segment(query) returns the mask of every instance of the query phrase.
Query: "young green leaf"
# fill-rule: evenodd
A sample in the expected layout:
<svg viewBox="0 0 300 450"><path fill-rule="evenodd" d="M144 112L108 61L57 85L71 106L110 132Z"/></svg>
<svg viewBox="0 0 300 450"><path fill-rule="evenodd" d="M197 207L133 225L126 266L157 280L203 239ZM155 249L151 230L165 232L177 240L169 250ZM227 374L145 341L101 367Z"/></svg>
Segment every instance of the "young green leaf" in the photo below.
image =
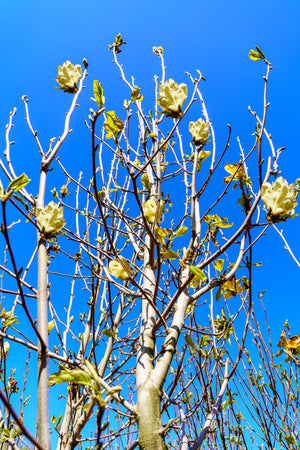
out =
<svg viewBox="0 0 300 450"><path fill-rule="evenodd" d="M223 272L222 271L224 265L224 261L223 259L219 259L215 261L214 264L215 270L219 272Z"/></svg>
<svg viewBox="0 0 300 450"><path fill-rule="evenodd" d="M103 95L103 89L101 85L98 81L99 80L94 80L93 85L93 91L95 99L95 100L99 108L99 109L104 107L105 99Z"/></svg>
<svg viewBox="0 0 300 450"><path fill-rule="evenodd" d="M178 237L182 236L186 234L188 230L188 227L184 226L180 228L176 231L175 236Z"/></svg>
<svg viewBox="0 0 300 450"><path fill-rule="evenodd" d="M113 331L111 330L104 329L102 332L103 335L109 338L112 337L114 337L115 336Z"/></svg>
<svg viewBox="0 0 300 450"><path fill-rule="evenodd" d="M107 132L106 137L107 139L114 138L116 139L123 129L124 127L124 123L120 120L118 118L115 112L113 111L109 111L105 114L107 114L107 118L104 123Z"/></svg>
<svg viewBox="0 0 300 450"><path fill-rule="evenodd" d="M78 384L93 387L90 375L84 371L80 369L69 369L63 368L59 370L60 371L54 373L49 376L49 386L52 386L56 384L60 384L65 382Z"/></svg>
<svg viewBox="0 0 300 450"><path fill-rule="evenodd" d="M195 347L195 345L190 335L185 335L184 338L187 345L193 348Z"/></svg>
<svg viewBox="0 0 300 450"><path fill-rule="evenodd" d="M190 265L190 271L195 275L201 279L203 281L207 281L207 279L203 271L197 267L192 265Z"/></svg>
<svg viewBox="0 0 300 450"><path fill-rule="evenodd" d="M10 191L16 192L18 191L27 185L29 182L30 181L25 173L22 174L10 182L7 189L8 193Z"/></svg>
<svg viewBox="0 0 300 450"><path fill-rule="evenodd" d="M161 258L166 259L177 259L179 258L178 254L174 251L170 250L168 250L161 253Z"/></svg>
<svg viewBox="0 0 300 450"><path fill-rule="evenodd" d="M264 59L264 58L261 53L252 49L251 49L248 55L251 60L256 61L263 59Z"/></svg>
<svg viewBox="0 0 300 450"><path fill-rule="evenodd" d="M216 301L219 301L222 296L223 290L222 286L219 286L219 287L216 294Z"/></svg>
<svg viewBox="0 0 300 450"><path fill-rule="evenodd" d="M255 47L257 51L262 57L265 61L266 58L264 54L261 49L257 46L255 46Z"/></svg>

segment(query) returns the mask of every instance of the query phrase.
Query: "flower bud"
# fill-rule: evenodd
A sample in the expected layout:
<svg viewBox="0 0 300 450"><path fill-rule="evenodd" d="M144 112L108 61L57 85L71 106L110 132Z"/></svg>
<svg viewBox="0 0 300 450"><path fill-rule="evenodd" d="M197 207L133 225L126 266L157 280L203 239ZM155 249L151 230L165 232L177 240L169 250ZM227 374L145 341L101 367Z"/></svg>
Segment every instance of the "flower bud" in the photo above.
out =
<svg viewBox="0 0 300 450"><path fill-rule="evenodd" d="M189 125L189 131L192 136L194 145L200 145L205 143L210 135L209 127L209 123L206 123L203 119L199 118L196 122L190 122Z"/></svg>
<svg viewBox="0 0 300 450"><path fill-rule="evenodd" d="M52 321L48 322L47 329L48 329L48 333L50 333L52 329L53 329L55 325L55 321L54 320L50 320Z"/></svg>
<svg viewBox="0 0 300 450"><path fill-rule="evenodd" d="M164 208L164 204L161 200L158 208L158 202L154 199L150 199L143 203L143 212L146 219L149 223L154 223L156 217L156 222L158 223L161 219L163 212Z"/></svg>
<svg viewBox="0 0 300 450"><path fill-rule="evenodd" d="M129 263L124 257L120 256L119 258L122 262L122 265L118 259L115 259L109 262L108 269L109 273L119 280L128 280L132 275L132 271L130 267Z"/></svg>
<svg viewBox="0 0 300 450"><path fill-rule="evenodd" d="M144 187L149 190L151 189L152 185L151 180L150 182L149 177L147 173L144 173L141 177L141 182Z"/></svg>
<svg viewBox="0 0 300 450"><path fill-rule="evenodd" d="M3 344L3 353L2 353L5 358L7 356L9 351L10 345L8 341L4 341Z"/></svg>

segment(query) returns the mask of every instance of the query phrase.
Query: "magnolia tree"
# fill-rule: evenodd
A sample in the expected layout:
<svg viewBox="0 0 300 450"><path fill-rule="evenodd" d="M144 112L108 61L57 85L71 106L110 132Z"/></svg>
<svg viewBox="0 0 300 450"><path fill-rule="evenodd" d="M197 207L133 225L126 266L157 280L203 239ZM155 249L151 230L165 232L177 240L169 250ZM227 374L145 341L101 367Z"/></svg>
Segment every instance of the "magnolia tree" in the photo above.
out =
<svg viewBox="0 0 300 450"><path fill-rule="evenodd" d="M15 111L11 112L6 131L6 147L1 164L2 240L6 243L1 266L1 407L0 438L3 448L29 448L48 449L54 444L59 449L88 448L152 449L246 448L265 444L273 449L279 441L282 448L293 448L298 438L298 403L299 399L297 354L300 348L299 337L290 337L287 322L279 344L287 362L276 361L267 328L261 329L256 319L259 302L253 307L253 246L271 228L277 230L295 261L299 265L277 224L294 217L299 183L291 184L280 175L278 163L281 149L276 150L266 127L267 109L267 87L271 65L259 48L250 51L249 58L264 61L266 68L262 118L250 109L255 126L252 147L245 151L241 143L233 161L226 160L231 130L222 151L217 154L214 130L199 88L203 79L199 70L195 76L188 74L187 84L166 79L163 48L155 47L153 51L161 61L161 79L155 76L154 108L146 113L141 89L126 77L117 57L125 43L119 34L109 48L129 93L121 112L107 111L101 83L93 81L94 103L86 124L90 134L92 180L84 185L82 173L76 175L57 158L70 132L70 122L88 74L88 62L83 60L83 67L67 61L58 67L57 87L68 94L71 103L61 136L50 140L49 148L44 148L31 121L27 97L23 97L27 124L35 142L40 163L38 192L31 192L28 176L14 172L11 137ZM26 412L31 403L28 382L33 380L37 360L37 435ZM16 234L31 243L31 254L22 253L15 244ZM12 353L24 354L25 371L23 384ZM55 170L56 188L46 190L49 170Z"/></svg>

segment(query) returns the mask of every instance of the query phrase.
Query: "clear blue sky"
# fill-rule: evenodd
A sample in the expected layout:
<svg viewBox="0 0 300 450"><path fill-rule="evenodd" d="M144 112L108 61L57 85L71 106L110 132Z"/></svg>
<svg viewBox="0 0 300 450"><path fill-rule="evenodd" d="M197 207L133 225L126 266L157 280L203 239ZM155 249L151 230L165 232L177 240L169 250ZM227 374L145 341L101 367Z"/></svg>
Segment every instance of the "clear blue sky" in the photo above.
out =
<svg viewBox="0 0 300 450"><path fill-rule="evenodd" d="M64 151L62 158L73 157L74 171L90 162L90 150L88 135L83 123L89 113L92 79L97 78L103 85L109 110L122 107L124 97L116 68L111 64L112 54L106 49L119 32L127 43L120 59L128 76L134 75L145 97L153 92L153 75L160 73L159 60L152 52L152 47L160 45L165 49L166 75L180 82L186 81L185 70L193 73L199 68L206 79L202 91L215 129L219 152L223 148L228 122L233 128L230 155L238 157L236 138L238 135L246 148L255 123L247 110L248 104L261 115L264 66L262 62L253 63L247 56L250 49L257 45L262 49L273 66L269 86L269 100L271 104L268 119L268 129L272 134L275 147L287 147L280 160L281 173L290 183L300 176L299 121L299 47L300 2L296 0L230 0L226 1L156 0L145 2L134 0L107 2L99 0L71 1L9 0L0 3L0 47L1 61L0 84L0 136L1 150L5 145L4 134L9 112L15 105L18 110L12 137L17 142L13 149L17 166L32 178L37 167L36 149L24 122L24 110L20 99L25 93L29 97L33 127L39 130L39 136L45 145L52 136L59 136L70 97L54 89L57 66L68 59L75 63L81 63L84 56L89 62L88 92L81 97L80 107L71 123L75 131ZM300 297L297 287L300 272L290 258L275 232L271 232L257 248L255 252L257 261L264 260L263 267L255 269L255 292L266 289L265 302L275 343L279 336L283 322L288 318L294 334L300 334L299 303ZM300 260L300 242L298 237L300 217L280 225Z"/></svg>
<svg viewBox="0 0 300 450"><path fill-rule="evenodd" d="M20 170L33 171L35 148L24 122L24 112L20 98L24 94L29 96L32 121L44 143L61 132L63 118L69 102L69 97L54 89L57 66L67 59L79 64L85 56L91 65L87 82L89 93L80 98L81 107L72 121L75 137L65 155L76 154L74 165L82 165L82 152L86 153L89 162L88 135L83 126L83 120L87 117L93 77L103 82L107 103L111 109L120 107L124 101L116 67L111 64L112 56L106 49L119 31L127 42L121 57L127 76L133 75L145 94L150 95L153 87L153 75L160 73L159 60L152 52L153 45L164 46L167 74L180 82L186 81L184 71L194 72L198 67L207 79L202 89L216 133L220 151L224 142L227 122L233 126L232 152L237 151L235 139L238 135L245 146L253 129L253 121L247 110L248 104L260 114L262 110L262 77L265 69L263 63L252 63L247 56L249 49L259 44L273 65L269 87L270 109L268 127L276 147L287 147L281 158L282 174L291 182L300 176L298 127L299 121L299 41L300 3L294 0L236 1L161 1L141 2L136 0L105 2L88 0L84 2L78 0L62 2L56 0L49 2L12 0L0 4L0 47L1 51L0 114L1 145L4 149L4 131L9 111L16 105L18 112L12 138L17 142L14 150L20 161ZM264 266L258 270L256 288L267 290L266 301L272 319L275 304L274 326L279 326L288 317L296 334L300 333L300 322L293 312L298 308L299 292L295 287L298 271L284 251L278 237L273 233L256 252L264 251ZM282 225L296 252L300 258L300 245L297 238L300 218ZM32 170L27 164L32 160Z"/></svg>

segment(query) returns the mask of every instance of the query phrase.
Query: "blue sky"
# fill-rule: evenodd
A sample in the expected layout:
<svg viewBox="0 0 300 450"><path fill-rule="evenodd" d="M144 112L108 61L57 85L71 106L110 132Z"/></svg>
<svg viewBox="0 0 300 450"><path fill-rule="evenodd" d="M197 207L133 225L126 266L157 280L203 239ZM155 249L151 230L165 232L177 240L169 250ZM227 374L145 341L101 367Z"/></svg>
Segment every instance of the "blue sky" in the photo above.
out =
<svg viewBox="0 0 300 450"><path fill-rule="evenodd" d="M117 68L111 63L112 55L107 49L119 32L127 43L120 59L129 78L133 74L145 97L153 95L153 75L160 73L159 59L152 53L152 47L160 45L165 49L165 61L167 68L167 78L171 77L180 82L187 81L185 70L194 74L199 68L206 79L202 89L210 117L213 122L220 153L226 140L228 122L232 127L232 141L229 156L238 160L237 135L245 146L250 145L254 122L248 111L248 104L261 115L264 67L262 62L253 63L247 56L250 49L257 45L262 49L273 66L269 86L270 106L267 129L272 135L275 147L287 147L280 160L281 173L290 183L300 176L300 165L298 129L299 119L299 40L300 4L297 0L232 1L211 0L206 2L169 0L145 2L134 0L107 2L93 0L65 2L54 0L50 2L11 0L0 4L0 49L1 59L0 86L0 133L1 150L5 145L5 128L10 110L16 105L18 111L12 136L16 143L14 147L14 161L21 174L24 170L36 182L38 163L37 152L24 120L24 110L20 97L25 94L29 97L32 123L44 145L51 137L60 135L70 97L54 89L57 66L68 59L79 64L85 56L90 65L86 91L79 101L81 106L72 119L73 134L70 138L61 159L72 158L75 173L82 165L89 172L90 150L89 135L84 126L92 94L92 79L102 81L108 109L117 109L123 106L124 89L118 78ZM299 291L296 287L300 272L287 253L275 232L271 232L255 250L255 259L264 261L263 267L255 269L255 292L266 290L265 300L274 341L278 339L283 322L288 318L294 334L300 334L299 303ZM298 236L300 217L280 225L300 260L300 246Z"/></svg>
<svg viewBox="0 0 300 450"><path fill-rule="evenodd" d="M291 182L300 176L298 143L299 103L299 34L300 4L295 1L212 1L208 2L184 1L155 1L144 3L134 0L112 3L97 1L48 2L11 0L0 4L0 46L2 65L0 89L1 106L0 113L1 145L4 149L4 132L10 110L16 105L18 111L13 132L15 161L22 171L34 176L38 161L33 142L24 122L24 110L20 98L25 94L29 96L31 119L45 145L51 137L60 135L64 115L69 103L69 97L54 89L57 66L67 59L80 64L84 56L89 62L88 93L81 97L79 109L72 120L74 134L61 158L74 155L75 147L74 170L82 166L83 161L89 162L88 134L83 125L90 106L92 80L96 78L103 83L107 104L111 110L122 107L124 97L122 84L118 80L118 73L107 48L119 31L127 42L120 59L128 76L134 75L144 94L151 95L153 87L153 75L160 73L159 59L152 53L152 46L162 45L165 50L167 76L180 82L187 81L184 72L200 69L206 79L202 89L210 116L214 124L220 152L226 137L228 122L233 128L230 155L237 155L236 135L246 147L255 124L247 109L248 105L258 112L262 113L262 98L264 67L262 62L253 63L247 56L250 49L259 44L273 65L269 86L270 109L267 123L276 148L284 146L288 149L282 154L280 162L283 176ZM300 322L293 312L298 307L299 293L293 286L299 271L285 252L278 236L272 233L257 249L257 259L264 252L264 266L258 270L256 286L258 290L267 289L266 303L276 330L285 319L289 318L294 332L299 334ZM300 258L300 248L297 237L299 218L281 225ZM272 315L275 304L276 315Z"/></svg>

